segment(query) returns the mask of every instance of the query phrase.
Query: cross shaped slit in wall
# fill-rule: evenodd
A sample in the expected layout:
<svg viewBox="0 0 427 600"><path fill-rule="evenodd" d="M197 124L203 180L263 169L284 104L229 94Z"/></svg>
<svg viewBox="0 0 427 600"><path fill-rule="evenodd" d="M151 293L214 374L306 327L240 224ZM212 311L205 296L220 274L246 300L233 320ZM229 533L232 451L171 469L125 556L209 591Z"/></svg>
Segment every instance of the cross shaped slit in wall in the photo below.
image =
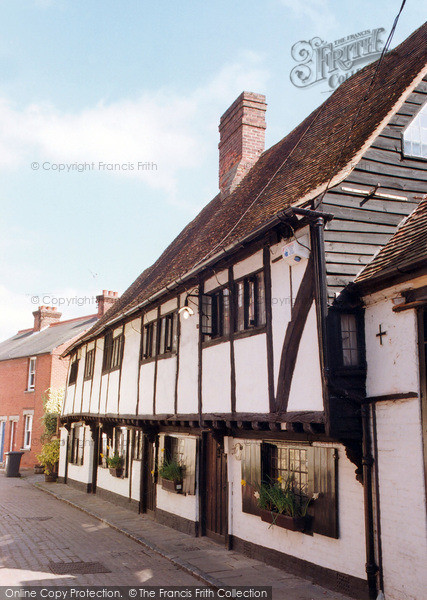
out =
<svg viewBox="0 0 427 600"><path fill-rule="evenodd" d="M379 325L379 330L377 334L376 333L376 337L378 337L380 341L380 345L383 345L383 336L387 335L387 333L386 331L382 331L382 324Z"/></svg>

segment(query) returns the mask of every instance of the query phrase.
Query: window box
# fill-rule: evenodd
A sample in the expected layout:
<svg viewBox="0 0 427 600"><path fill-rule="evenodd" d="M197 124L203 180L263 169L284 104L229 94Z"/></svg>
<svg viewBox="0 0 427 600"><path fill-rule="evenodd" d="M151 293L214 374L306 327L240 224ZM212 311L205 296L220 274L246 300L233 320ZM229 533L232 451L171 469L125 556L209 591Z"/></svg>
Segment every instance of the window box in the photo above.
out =
<svg viewBox="0 0 427 600"><path fill-rule="evenodd" d="M182 493L183 485L183 481L181 480L175 480L177 481L160 478L161 480L161 485L164 490L175 493Z"/></svg>
<svg viewBox="0 0 427 600"><path fill-rule="evenodd" d="M109 471L112 476L119 478L121 478L123 474L123 467L109 467Z"/></svg>
<svg viewBox="0 0 427 600"><path fill-rule="evenodd" d="M309 515L302 517L293 517L259 508L262 521L293 531L305 532L311 528L312 517Z"/></svg>

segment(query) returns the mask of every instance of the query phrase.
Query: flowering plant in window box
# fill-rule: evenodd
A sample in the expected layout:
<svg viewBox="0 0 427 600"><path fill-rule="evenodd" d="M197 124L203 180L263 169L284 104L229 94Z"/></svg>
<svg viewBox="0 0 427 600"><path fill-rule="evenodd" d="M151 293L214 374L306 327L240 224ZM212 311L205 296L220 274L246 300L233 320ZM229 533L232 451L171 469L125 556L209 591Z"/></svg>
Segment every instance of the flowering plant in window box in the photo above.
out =
<svg viewBox="0 0 427 600"><path fill-rule="evenodd" d="M280 476L277 481L265 482L260 484L254 494L260 509L261 519L268 523L294 531L307 531L310 527L312 518L307 513L308 506L313 499L295 490L293 477L289 476L284 482Z"/></svg>
<svg viewBox="0 0 427 600"><path fill-rule="evenodd" d="M109 468L109 473L116 477L122 477L123 471L123 461L124 463L123 457L121 457L117 451L116 451L112 457L105 457L107 465ZM103 456L100 457L104 458Z"/></svg>
<svg viewBox="0 0 427 600"><path fill-rule="evenodd" d="M158 472L161 479L161 484L163 489L177 493L182 493L183 485L183 480L185 468L174 459L167 459L165 456Z"/></svg>

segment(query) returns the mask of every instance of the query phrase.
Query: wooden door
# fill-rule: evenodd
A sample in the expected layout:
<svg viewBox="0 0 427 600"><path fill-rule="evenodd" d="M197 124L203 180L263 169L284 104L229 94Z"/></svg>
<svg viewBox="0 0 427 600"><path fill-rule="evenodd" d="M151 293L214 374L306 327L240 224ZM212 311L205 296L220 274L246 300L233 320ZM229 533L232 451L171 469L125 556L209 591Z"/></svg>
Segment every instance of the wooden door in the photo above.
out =
<svg viewBox="0 0 427 600"><path fill-rule="evenodd" d="M142 465L142 497L141 499L142 511L151 514L155 513L156 503L156 442L152 441L145 435L144 449L144 453Z"/></svg>
<svg viewBox="0 0 427 600"><path fill-rule="evenodd" d="M204 510L204 533L209 537L221 543L225 543L227 538L227 518L228 504L227 481L227 458L221 446L210 432L205 439L205 487Z"/></svg>

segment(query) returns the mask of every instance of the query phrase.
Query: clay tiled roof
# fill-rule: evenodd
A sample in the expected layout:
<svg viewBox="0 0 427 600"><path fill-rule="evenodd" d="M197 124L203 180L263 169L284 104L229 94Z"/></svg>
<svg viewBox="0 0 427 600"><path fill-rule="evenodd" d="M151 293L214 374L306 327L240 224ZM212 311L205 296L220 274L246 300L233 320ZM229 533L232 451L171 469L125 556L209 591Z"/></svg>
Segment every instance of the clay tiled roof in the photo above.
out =
<svg viewBox="0 0 427 600"><path fill-rule="evenodd" d="M244 239L282 210L294 204L306 204L324 190L331 178L334 185L346 176L357 160L359 154L408 88L412 89L415 79L427 64L427 24L424 24L399 46L385 56L370 88L372 78L378 63L372 63L344 82L327 100L281 141L264 152L234 192L227 197L216 196L178 236L151 267L144 271L115 304L83 339L93 336L112 320L142 303L189 272L196 265L225 247ZM357 121L349 137L349 128L357 114ZM362 101L369 89L368 99Z"/></svg>
<svg viewBox="0 0 427 600"><path fill-rule="evenodd" d="M419 205L401 224L396 232L390 240L378 253L368 265L364 268L355 281L356 284L366 285L381 278L385 279L386 275L398 274L420 266L427 267L427 197Z"/></svg>

